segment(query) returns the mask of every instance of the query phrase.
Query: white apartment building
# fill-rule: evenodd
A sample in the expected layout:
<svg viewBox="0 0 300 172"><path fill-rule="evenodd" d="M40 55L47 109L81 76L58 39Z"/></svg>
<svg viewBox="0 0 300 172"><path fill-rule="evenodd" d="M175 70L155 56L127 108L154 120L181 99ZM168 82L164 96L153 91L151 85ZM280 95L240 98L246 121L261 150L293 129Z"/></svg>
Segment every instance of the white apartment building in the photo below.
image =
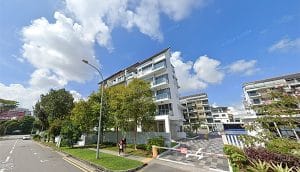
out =
<svg viewBox="0 0 300 172"><path fill-rule="evenodd" d="M251 82L246 83L243 85L244 97L244 104L247 114L242 121L246 122L250 122L256 119L260 114L254 111L253 107L270 103L271 101L268 95L268 91L281 91L294 96L300 96L300 73L293 74L277 77ZM298 140L300 136L300 122L295 124L299 126L295 130L285 129L285 127L279 127L279 131L280 135L284 135L288 137L295 137L295 135ZM296 115L296 118L300 120L300 115ZM276 125L275 123L274 121L274 125ZM300 104L299 107L300 110Z"/></svg>
<svg viewBox="0 0 300 172"><path fill-rule="evenodd" d="M254 111L252 107L261 105L269 103L271 101L268 97L267 95L268 91L272 90L276 90L283 91L289 94L296 96L300 96L300 73L296 73L294 74L293 74L277 77L251 82L246 83L243 85L244 99L244 105L248 116L255 116L257 115L255 111Z"/></svg>
<svg viewBox="0 0 300 172"><path fill-rule="evenodd" d="M119 84L126 84L130 82L133 78L137 78L142 79L149 82L151 86L153 93L154 100L157 106L157 112L155 118L156 123L155 130L157 132L163 132L170 133L172 139L184 138L186 134L182 132L182 127L184 119L182 113L182 107L180 104L179 99L178 88L179 88L174 68L170 61L171 54L170 53L170 48L168 48L146 59L116 73L104 80L105 87L113 86ZM143 129L139 129L140 132Z"/></svg>
<svg viewBox="0 0 300 172"><path fill-rule="evenodd" d="M211 107L211 110L214 124L215 123L229 123L230 121L230 114L228 112L228 107Z"/></svg>
<svg viewBox="0 0 300 172"><path fill-rule="evenodd" d="M208 97L206 93L199 93L201 94L196 94L182 97L180 98L180 102L183 107L184 107L183 112L184 117L185 119L184 126L187 130L188 128L192 129L194 125L199 127L199 124L207 124L205 125L210 126L209 124L213 123L213 121L212 116L209 104Z"/></svg>

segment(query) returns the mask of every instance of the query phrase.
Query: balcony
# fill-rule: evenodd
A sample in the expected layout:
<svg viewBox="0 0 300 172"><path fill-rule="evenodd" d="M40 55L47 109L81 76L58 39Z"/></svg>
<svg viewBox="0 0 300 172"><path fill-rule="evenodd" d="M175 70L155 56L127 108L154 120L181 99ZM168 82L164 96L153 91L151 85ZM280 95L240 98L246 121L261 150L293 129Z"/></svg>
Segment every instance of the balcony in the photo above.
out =
<svg viewBox="0 0 300 172"><path fill-rule="evenodd" d="M172 110L164 109L159 110L156 114L156 116L167 115L173 115L173 114Z"/></svg>
<svg viewBox="0 0 300 172"><path fill-rule="evenodd" d="M169 83L168 79L164 78L160 78L162 79L157 79L150 85L152 85L151 88L155 88L161 86L163 86Z"/></svg>
<svg viewBox="0 0 300 172"><path fill-rule="evenodd" d="M156 95L155 99L157 100L155 101L161 101L170 99L171 97L169 93L164 93Z"/></svg>

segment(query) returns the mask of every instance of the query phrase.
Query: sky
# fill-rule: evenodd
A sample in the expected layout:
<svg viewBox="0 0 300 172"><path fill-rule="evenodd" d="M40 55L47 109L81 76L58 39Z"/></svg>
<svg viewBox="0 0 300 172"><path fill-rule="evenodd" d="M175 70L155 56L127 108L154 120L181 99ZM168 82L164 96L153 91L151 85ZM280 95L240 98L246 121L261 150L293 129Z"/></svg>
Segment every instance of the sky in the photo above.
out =
<svg viewBox="0 0 300 172"><path fill-rule="evenodd" d="M181 96L203 92L207 92L210 104L241 108L243 97L242 87L243 83L281 75L300 72L300 1L296 0L285 1L273 0L247 0L243 1L237 0L218 1L214 0L124 0L42 0L0 0L0 98L19 101L21 106L31 109L41 94L45 94L51 89L65 88L71 92L76 100L88 97L92 91L97 90L97 84L100 79L96 72L80 61L84 58L101 69L103 76L107 77L128 66L149 57L166 48L171 47L171 61L174 66L180 87L179 92Z"/></svg>

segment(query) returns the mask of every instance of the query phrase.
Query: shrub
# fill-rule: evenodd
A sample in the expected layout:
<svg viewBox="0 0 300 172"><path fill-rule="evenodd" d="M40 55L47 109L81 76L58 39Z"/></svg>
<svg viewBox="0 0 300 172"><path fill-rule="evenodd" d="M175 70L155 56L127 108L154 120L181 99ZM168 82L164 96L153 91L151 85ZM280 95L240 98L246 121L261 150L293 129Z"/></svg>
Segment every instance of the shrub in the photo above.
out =
<svg viewBox="0 0 300 172"><path fill-rule="evenodd" d="M300 167L300 158L297 157L292 155L281 154L272 152L264 148L260 147L261 148L246 148L245 151L247 157L251 160L258 160L264 161L270 163L278 164L282 163L284 168L285 166L292 167Z"/></svg>
<svg viewBox="0 0 300 172"><path fill-rule="evenodd" d="M37 134L36 133L33 137L33 140L40 141L41 140L41 136Z"/></svg>
<svg viewBox="0 0 300 172"><path fill-rule="evenodd" d="M66 141L67 146L72 147L73 147L73 146L79 139L81 135L81 131L79 130L78 126L75 125L69 121L65 121L61 129L61 132L62 138L65 142Z"/></svg>
<svg viewBox="0 0 300 172"><path fill-rule="evenodd" d="M263 161L259 160L255 161L250 161L251 165L247 168L247 171L252 172L268 172L269 168L270 168L270 164L267 163Z"/></svg>
<svg viewBox="0 0 300 172"><path fill-rule="evenodd" d="M165 144L164 138L161 136L157 137L156 137L149 139L148 140L148 144L147 142L146 150L150 151L151 149L152 151L152 145L160 146L164 146Z"/></svg>
<svg viewBox="0 0 300 172"><path fill-rule="evenodd" d="M290 154L295 155L300 157L300 156L297 152L297 149L299 152L300 148L300 143L299 143L296 141L290 139L282 138L277 138L272 140L266 144L267 149L273 152L279 153L282 154Z"/></svg>
<svg viewBox="0 0 300 172"><path fill-rule="evenodd" d="M137 149L146 150L147 150L147 145L145 144L139 144L138 146L137 144Z"/></svg>
<svg viewBox="0 0 300 172"><path fill-rule="evenodd" d="M239 168L243 168L247 163L247 158L243 150L235 146L231 145L224 145L224 146L223 150L226 155L228 155L228 159L229 159L231 164L235 167Z"/></svg>
<svg viewBox="0 0 300 172"><path fill-rule="evenodd" d="M108 146L116 146L116 143L112 142L104 142L101 144Z"/></svg>
<svg viewBox="0 0 300 172"><path fill-rule="evenodd" d="M271 167L274 172L293 172L294 167L289 168L289 167L286 166L284 167L283 168L282 163L278 164L277 165L272 163Z"/></svg>

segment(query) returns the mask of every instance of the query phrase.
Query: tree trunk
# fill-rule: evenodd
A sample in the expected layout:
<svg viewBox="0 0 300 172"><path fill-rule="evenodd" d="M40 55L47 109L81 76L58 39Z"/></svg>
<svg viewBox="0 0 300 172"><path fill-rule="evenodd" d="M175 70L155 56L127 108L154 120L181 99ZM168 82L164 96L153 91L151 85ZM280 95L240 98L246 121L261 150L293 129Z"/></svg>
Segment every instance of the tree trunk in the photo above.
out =
<svg viewBox="0 0 300 172"><path fill-rule="evenodd" d="M134 137L134 146L135 150L137 150L136 143L137 129L137 123L135 123L136 125L135 124Z"/></svg>
<svg viewBox="0 0 300 172"><path fill-rule="evenodd" d="M119 129L120 128L116 127L116 146L118 147L119 138L118 133Z"/></svg>

